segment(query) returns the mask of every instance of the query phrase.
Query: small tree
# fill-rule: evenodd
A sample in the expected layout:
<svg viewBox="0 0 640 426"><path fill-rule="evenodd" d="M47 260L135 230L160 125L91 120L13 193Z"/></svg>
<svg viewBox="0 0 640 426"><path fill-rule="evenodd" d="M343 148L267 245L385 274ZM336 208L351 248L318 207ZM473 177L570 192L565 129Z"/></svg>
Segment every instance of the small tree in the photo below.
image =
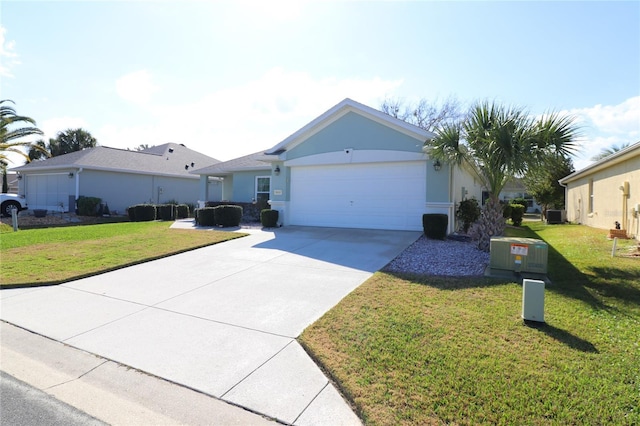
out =
<svg viewBox="0 0 640 426"><path fill-rule="evenodd" d="M432 131L446 123L452 123L457 121L463 117L461 110L460 102L455 97L451 96L441 102L437 99L430 101L424 98L415 103L410 103L400 99L392 98L388 98L384 100L381 106L381 111L395 118L408 122L426 130Z"/></svg>
<svg viewBox="0 0 640 426"><path fill-rule="evenodd" d="M481 214L481 210L478 201L474 198L470 198L472 199L467 199L460 202L457 209L456 214L457 219L462 222L463 233L467 233L471 225L479 219Z"/></svg>
<svg viewBox="0 0 640 426"><path fill-rule="evenodd" d="M522 109L503 106L487 102L480 102L473 106L465 118L455 124L446 124L436 130L436 139L426 142L425 150L432 158L458 165L468 171L487 189L489 196L482 212L478 227L479 233L478 249L489 252L491 237L503 235L505 224L503 209L498 197L508 180L514 176L524 175L527 171L537 167L542 167L550 156L566 156L577 149L578 130L571 117L559 115L555 113L547 114L538 119L533 119Z"/></svg>
<svg viewBox="0 0 640 426"><path fill-rule="evenodd" d="M546 210L554 208L563 209L565 204L565 188L560 185L558 181L574 172L572 161L569 157L549 157L544 167L531 168L527 172L523 179L525 185L528 193L532 195L536 201L542 208L542 217L546 217Z"/></svg>

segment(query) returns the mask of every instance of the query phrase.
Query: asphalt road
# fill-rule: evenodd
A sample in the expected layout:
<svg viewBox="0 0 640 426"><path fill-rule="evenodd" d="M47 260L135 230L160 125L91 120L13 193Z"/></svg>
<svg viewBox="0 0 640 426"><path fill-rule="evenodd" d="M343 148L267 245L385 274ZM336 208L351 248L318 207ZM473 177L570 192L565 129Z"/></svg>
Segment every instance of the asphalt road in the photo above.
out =
<svg viewBox="0 0 640 426"><path fill-rule="evenodd" d="M75 408L56 399L42 391L23 382L4 372L0 371L0 424L10 426L34 426L45 425L49 426L62 425L68 426L103 425L106 424Z"/></svg>

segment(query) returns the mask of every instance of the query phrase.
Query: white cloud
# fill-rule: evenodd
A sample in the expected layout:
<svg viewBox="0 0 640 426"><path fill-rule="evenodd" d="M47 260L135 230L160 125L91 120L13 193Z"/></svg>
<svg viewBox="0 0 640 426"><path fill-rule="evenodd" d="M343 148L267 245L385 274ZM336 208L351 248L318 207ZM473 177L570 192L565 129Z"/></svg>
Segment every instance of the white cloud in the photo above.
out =
<svg viewBox="0 0 640 426"><path fill-rule="evenodd" d="M158 91L158 87L153 83L151 74L146 70L140 70L123 76L116 81L116 93L123 99L138 104L147 104L151 99L152 95Z"/></svg>
<svg viewBox="0 0 640 426"><path fill-rule="evenodd" d="M564 112L576 116L580 121L584 135L581 153L574 159L574 164L577 170L585 167L591 163L591 158L599 153L604 149L628 143L634 143L640 140L640 95L628 99L617 105L597 105L590 107L575 109Z"/></svg>
<svg viewBox="0 0 640 426"><path fill-rule="evenodd" d="M17 53L15 51L15 40L7 41L5 36L6 28L0 26L0 77L13 77L11 70L14 66L20 64Z"/></svg>
<svg viewBox="0 0 640 426"><path fill-rule="evenodd" d="M222 160L227 160L271 147L337 103L348 97L376 108L385 95L400 86L402 80L390 81L375 77L368 79L357 78L340 80L333 78L316 79L308 73L287 71L276 67L257 79L240 86L232 87L209 94L190 104L148 104L147 107L154 117L154 122L125 128L112 125L103 127L95 136L101 144L123 148L132 148L141 144L155 145L168 142L184 143L189 148Z"/></svg>

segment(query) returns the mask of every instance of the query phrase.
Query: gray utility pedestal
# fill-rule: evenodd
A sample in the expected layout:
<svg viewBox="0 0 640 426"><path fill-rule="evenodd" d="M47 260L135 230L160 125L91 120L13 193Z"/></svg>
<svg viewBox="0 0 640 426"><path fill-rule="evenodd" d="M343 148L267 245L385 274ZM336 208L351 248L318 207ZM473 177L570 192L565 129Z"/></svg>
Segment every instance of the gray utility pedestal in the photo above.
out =
<svg viewBox="0 0 640 426"><path fill-rule="evenodd" d="M544 322L544 301L545 285L544 281L529 279L523 279L523 289L522 318L526 321Z"/></svg>

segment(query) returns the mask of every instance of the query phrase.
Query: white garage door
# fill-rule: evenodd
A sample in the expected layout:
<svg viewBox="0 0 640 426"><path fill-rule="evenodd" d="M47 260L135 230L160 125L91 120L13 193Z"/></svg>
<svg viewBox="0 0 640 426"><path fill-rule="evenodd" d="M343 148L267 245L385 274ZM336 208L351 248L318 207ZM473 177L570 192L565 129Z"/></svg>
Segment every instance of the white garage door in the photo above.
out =
<svg viewBox="0 0 640 426"><path fill-rule="evenodd" d="M424 162L398 162L388 163L310 166L291 167L290 224L296 225L401 230L422 230L422 215L425 209L426 189L426 170Z"/></svg>
<svg viewBox="0 0 640 426"><path fill-rule="evenodd" d="M69 178L68 173L58 173L56 174L30 175L26 175L26 197L29 209L44 209L58 212L62 210L69 211L69 187L75 182Z"/></svg>

